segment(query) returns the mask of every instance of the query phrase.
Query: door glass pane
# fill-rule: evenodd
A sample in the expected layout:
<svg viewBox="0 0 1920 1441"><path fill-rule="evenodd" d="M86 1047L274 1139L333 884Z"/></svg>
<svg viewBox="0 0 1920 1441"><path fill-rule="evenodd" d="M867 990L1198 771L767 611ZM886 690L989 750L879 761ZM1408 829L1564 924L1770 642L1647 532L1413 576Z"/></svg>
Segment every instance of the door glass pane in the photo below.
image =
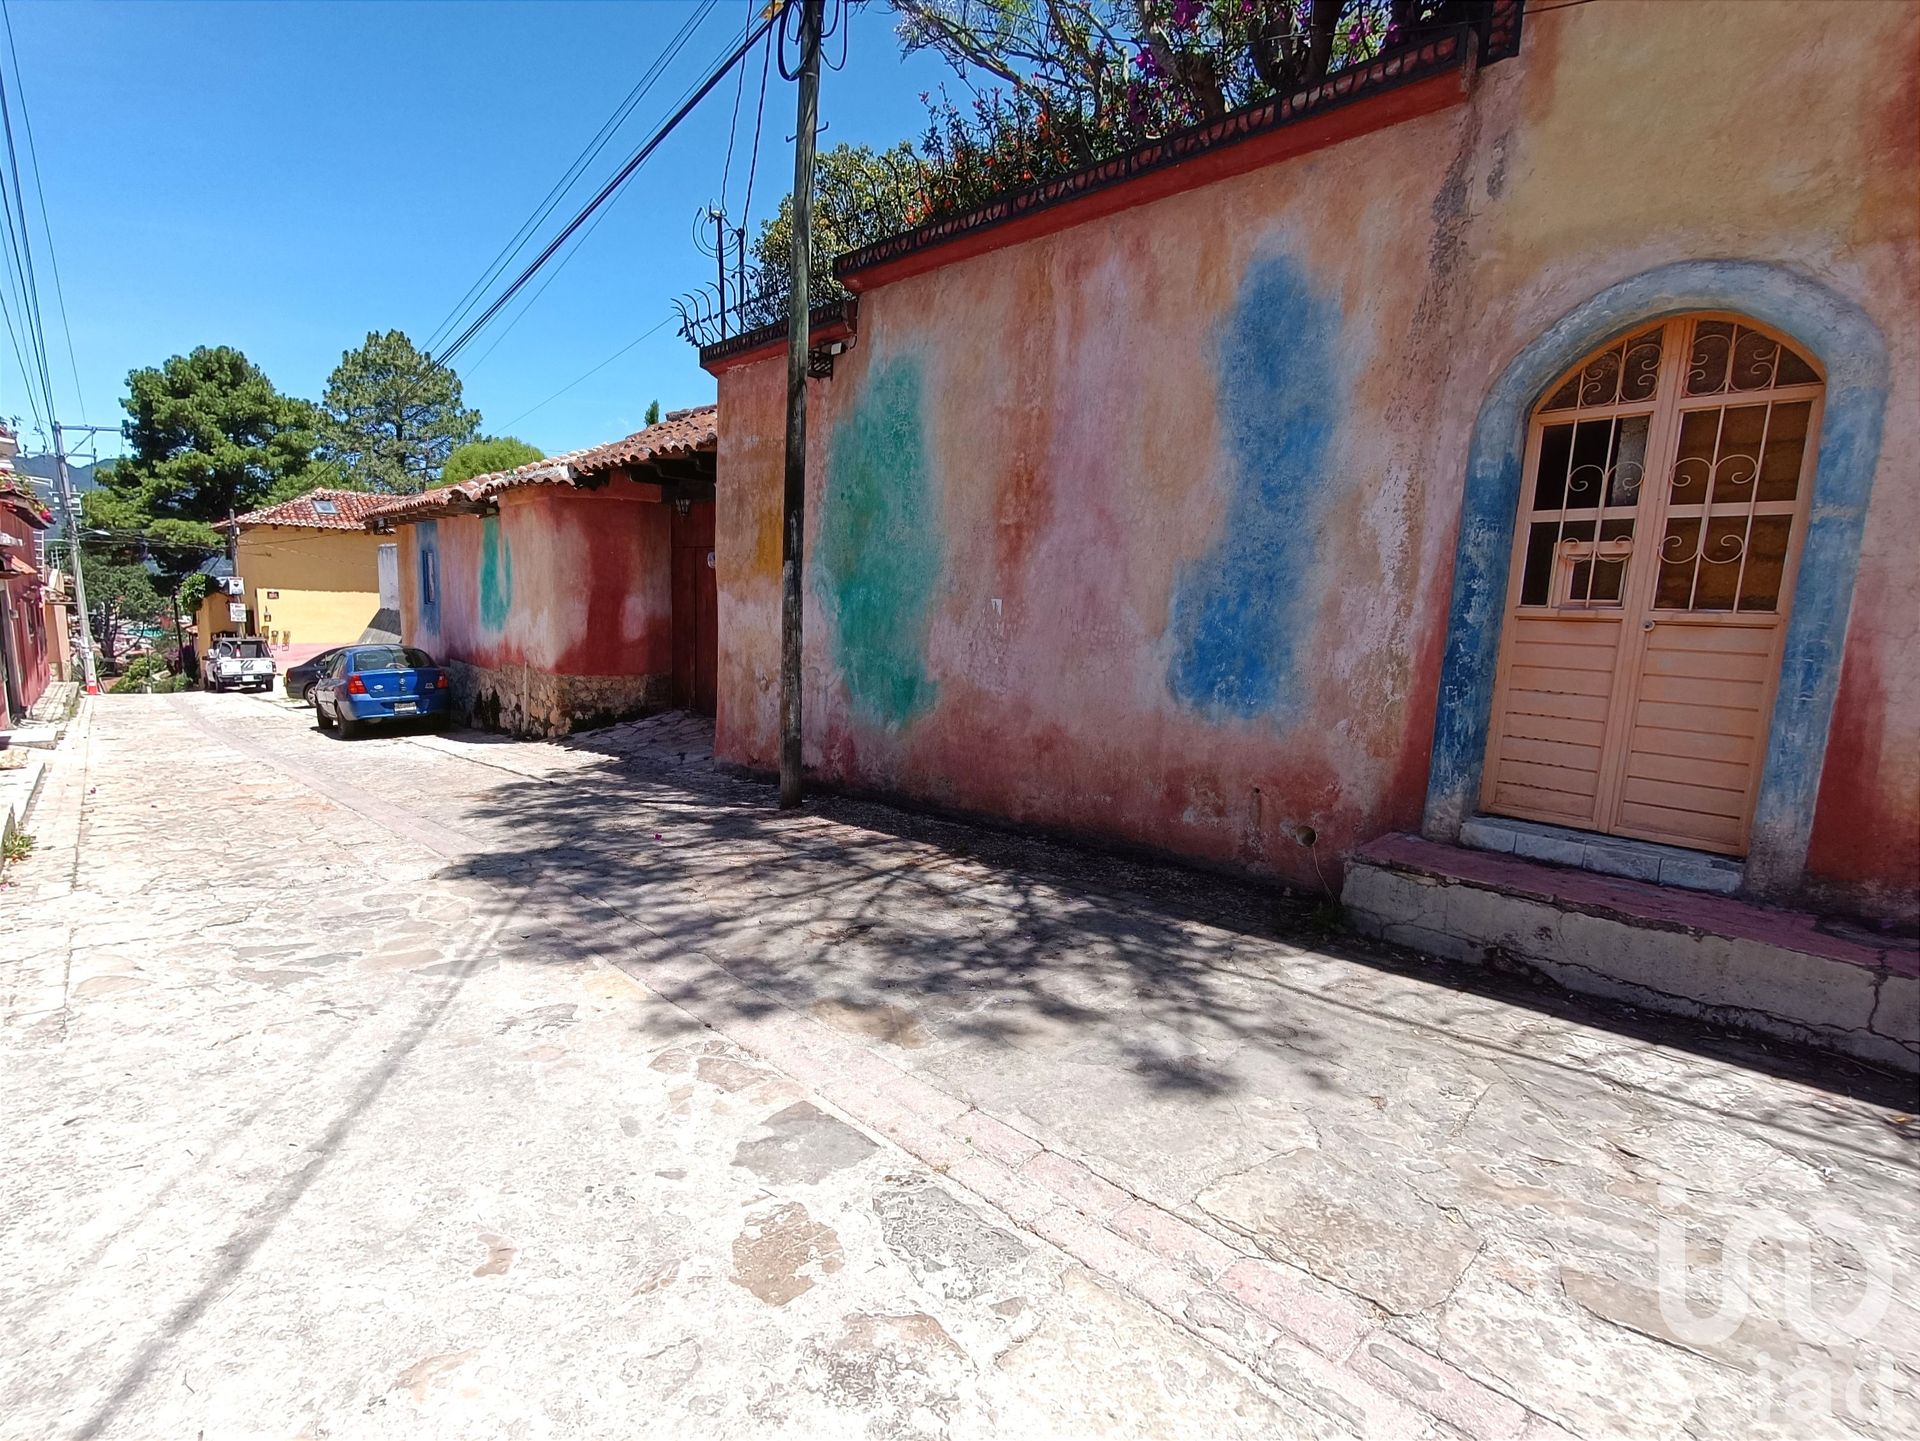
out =
<svg viewBox="0 0 1920 1441"><path fill-rule="evenodd" d="M1712 471L1721 413L1717 410L1691 411L1683 416L1679 445L1673 470L1669 500L1672 505L1699 505L1706 501L1708 479Z"/></svg>
<svg viewBox="0 0 1920 1441"><path fill-rule="evenodd" d="M1760 481L1758 499L1763 502L1790 502L1796 498L1811 414L1811 401L1774 404L1768 428L1766 448Z"/></svg>
<svg viewBox="0 0 1920 1441"><path fill-rule="evenodd" d="M1748 503L1753 497L1761 444L1767 427L1768 406L1730 406L1724 412L1717 455L1713 467L1712 503L1717 506Z"/></svg>
<svg viewBox="0 0 1920 1441"><path fill-rule="evenodd" d="M1737 608L1744 612L1772 612L1777 610L1785 569L1785 563L1791 529L1791 518L1786 516L1761 516L1754 519L1747 546L1746 566L1741 579Z"/></svg>
<svg viewBox="0 0 1920 1441"><path fill-rule="evenodd" d="M1789 348L1783 348L1775 384L1783 386L1819 383L1819 377L1810 364Z"/></svg>
<svg viewBox="0 0 1920 1441"><path fill-rule="evenodd" d="M1692 347L1689 355L1686 391L1688 395L1707 395L1720 393L1726 389L1729 364L1732 357L1734 325L1730 322L1714 321L1701 321L1695 327Z"/></svg>
<svg viewBox="0 0 1920 1441"><path fill-rule="evenodd" d="M1688 395L1705 395L1769 389L1778 386L1818 383L1818 376L1802 357L1763 332L1727 321L1699 321L1694 328L1685 390Z"/></svg>
<svg viewBox="0 0 1920 1441"><path fill-rule="evenodd" d="M1540 407L1545 412L1653 399L1661 357L1662 329L1657 327L1615 345L1594 357L1563 381Z"/></svg>
<svg viewBox="0 0 1920 1441"><path fill-rule="evenodd" d="M1730 373L1730 387L1738 392L1771 388L1775 383L1775 376L1782 349L1778 343L1760 332L1740 327L1736 336Z"/></svg>
<svg viewBox="0 0 1920 1441"><path fill-rule="evenodd" d="M1603 504L1610 506L1636 505L1642 479L1650 424L1650 416L1627 416L1549 426L1544 429L1533 501L1534 510L1591 510Z"/></svg>
<svg viewBox="0 0 1920 1441"><path fill-rule="evenodd" d="M1532 505L1536 511L1560 510L1564 500L1573 439L1574 426L1570 424L1554 424L1544 428Z"/></svg>
<svg viewBox="0 0 1920 1441"><path fill-rule="evenodd" d="M1691 608L1694 612L1733 610L1745 550L1748 519L1744 513L1729 515L1714 515L1708 518L1705 546L1701 549Z"/></svg>
<svg viewBox="0 0 1920 1441"><path fill-rule="evenodd" d="M1559 528L1555 521L1535 522L1529 530L1520 595L1520 604L1530 606L1545 606L1550 601L1553 568Z"/></svg>
<svg viewBox="0 0 1920 1441"><path fill-rule="evenodd" d="M1666 610L1684 610L1690 606L1698 549L1697 544L1701 522L1695 517L1670 517L1660 551L1660 568L1654 603L1656 608Z"/></svg>
<svg viewBox="0 0 1920 1441"><path fill-rule="evenodd" d="M1619 400L1623 402L1647 401L1652 399L1655 391L1661 356L1662 330L1657 328L1629 340L1625 346L1620 372Z"/></svg>
<svg viewBox="0 0 1920 1441"><path fill-rule="evenodd" d="M1615 426L1612 420L1582 422L1574 427L1571 461L1567 479L1565 504L1568 509L1593 509L1599 507L1604 493Z"/></svg>
<svg viewBox="0 0 1920 1441"><path fill-rule="evenodd" d="M1608 484L1607 505L1621 507L1635 505L1641 490L1651 416L1623 416L1617 421Z"/></svg>

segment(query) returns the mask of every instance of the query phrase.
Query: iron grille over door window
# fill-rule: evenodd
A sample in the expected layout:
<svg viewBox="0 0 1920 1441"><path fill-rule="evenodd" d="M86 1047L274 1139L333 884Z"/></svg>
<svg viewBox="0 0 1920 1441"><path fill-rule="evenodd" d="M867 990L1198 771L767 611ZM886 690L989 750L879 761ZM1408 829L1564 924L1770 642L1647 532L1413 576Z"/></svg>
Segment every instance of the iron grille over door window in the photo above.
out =
<svg viewBox="0 0 1920 1441"><path fill-rule="evenodd" d="M1744 853L1811 479L1822 387L1818 371L1785 340L1736 317L1698 316L1667 321L1627 335L1590 357L1551 388L1532 421L1482 806L1488 810L1733 854Z"/></svg>

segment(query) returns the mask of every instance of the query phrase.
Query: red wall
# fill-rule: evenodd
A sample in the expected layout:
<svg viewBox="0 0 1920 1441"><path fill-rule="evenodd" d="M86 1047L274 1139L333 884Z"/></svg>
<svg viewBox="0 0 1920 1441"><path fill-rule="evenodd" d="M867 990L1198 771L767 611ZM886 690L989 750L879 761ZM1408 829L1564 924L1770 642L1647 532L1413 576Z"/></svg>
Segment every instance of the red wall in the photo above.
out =
<svg viewBox="0 0 1920 1441"><path fill-rule="evenodd" d="M44 629L44 605L34 581L18 579L5 582L6 596L7 655L14 674L22 710L36 702L51 680L50 643ZM10 508L0 505L0 532L21 543L5 546L5 554L31 562L38 531ZM0 720L11 726L21 719L8 713L5 690L0 687Z"/></svg>

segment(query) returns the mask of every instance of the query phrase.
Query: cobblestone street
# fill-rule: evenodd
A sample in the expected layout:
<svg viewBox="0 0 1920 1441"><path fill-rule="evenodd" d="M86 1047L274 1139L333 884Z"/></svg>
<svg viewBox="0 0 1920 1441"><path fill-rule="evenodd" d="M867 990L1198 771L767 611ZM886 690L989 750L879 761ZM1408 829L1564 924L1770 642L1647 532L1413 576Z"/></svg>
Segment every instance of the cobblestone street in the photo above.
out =
<svg viewBox="0 0 1920 1441"><path fill-rule="evenodd" d="M1875 1072L1801 1060L1489 979L1474 990L1410 958L1295 942L1272 897L1228 883L831 798L778 814L769 788L716 772L701 723L671 716L546 744L423 732L338 741L300 707L232 694L95 699L53 758L28 826L38 845L0 892L4 995L0 1437L1270 1437L1908 1437L1920 1416L1919 1195L1912 1096Z"/></svg>

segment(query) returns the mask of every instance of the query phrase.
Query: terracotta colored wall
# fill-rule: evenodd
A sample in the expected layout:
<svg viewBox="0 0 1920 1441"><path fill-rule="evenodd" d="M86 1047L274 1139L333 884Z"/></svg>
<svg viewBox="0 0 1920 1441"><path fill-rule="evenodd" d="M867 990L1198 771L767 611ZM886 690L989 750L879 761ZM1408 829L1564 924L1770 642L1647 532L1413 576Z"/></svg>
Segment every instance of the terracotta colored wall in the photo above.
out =
<svg viewBox="0 0 1920 1441"><path fill-rule="evenodd" d="M39 599L30 599L28 580L3 582L7 587L6 622L8 629L7 645L17 667L15 678L22 714L38 700L53 676L50 655L52 641L45 625L45 608ZM31 563L38 532L9 508L0 506L0 532L19 543L6 547L6 553ZM10 714L4 689L0 689L0 725L16 725L21 717Z"/></svg>
<svg viewBox="0 0 1920 1441"><path fill-rule="evenodd" d="M1485 70L1462 105L1247 175L884 287L863 297L859 341L814 393L807 580L807 759L826 776L934 802L1312 879L1299 828L1312 827L1331 874L1352 844L1422 822L1471 433L1496 377L1523 348L1605 288L1675 262L1736 258L1808 277L1864 311L1885 341L1891 379L1810 863L1816 884L1869 911L1912 912L1920 854L1920 656L1908 641L1920 611L1909 553L1920 530L1920 364L1915 83L1920 11L1897 3L1852 5L1841 27L1819 5L1754 3L1581 5L1530 17L1521 57ZM782 359L722 374L719 539L722 756L763 768L775 757Z"/></svg>
<svg viewBox="0 0 1920 1441"><path fill-rule="evenodd" d="M661 676L671 672L670 511L653 488L620 483L595 492L534 486L506 493L496 517L459 516L399 528L402 611L405 638L440 657L487 667L524 664L559 676ZM440 595L437 607L422 604L420 558L423 547L439 554Z"/></svg>

